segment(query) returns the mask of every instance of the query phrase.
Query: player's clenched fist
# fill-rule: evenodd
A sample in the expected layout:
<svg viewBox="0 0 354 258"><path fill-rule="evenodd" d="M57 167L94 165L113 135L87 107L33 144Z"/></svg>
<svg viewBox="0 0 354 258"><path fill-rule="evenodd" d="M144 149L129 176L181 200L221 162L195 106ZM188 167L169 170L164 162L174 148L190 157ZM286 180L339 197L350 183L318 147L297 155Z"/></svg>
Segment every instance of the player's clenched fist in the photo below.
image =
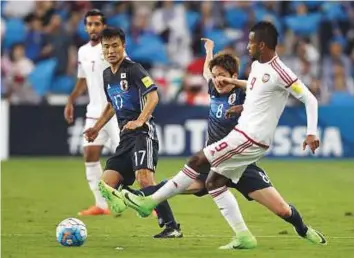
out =
<svg viewBox="0 0 354 258"><path fill-rule="evenodd" d="M214 42L211 40L207 38L201 38L202 41L204 41L204 46L206 51L213 51L214 47Z"/></svg>
<svg viewBox="0 0 354 258"><path fill-rule="evenodd" d="M305 150L306 146L309 146L313 154L314 154L316 149L319 147L320 143L318 138L314 135L307 135L305 141L303 143L303 150Z"/></svg>
<svg viewBox="0 0 354 258"><path fill-rule="evenodd" d="M235 105L233 106L232 106L226 111L225 116L226 118L230 118L234 116L239 116L240 114L243 110L243 105Z"/></svg>
<svg viewBox="0 0 354 258"><path fill-rule="evenodd" d="M64 117L67 122L67 123L71 124L73 121L74 112L74 108L72 103L67 103L64 110Z"/></svg>
<svg viewBox="0 0 354 258"><path fill-rule="evenodd" d="M134 130L141 127L142 125L143 127L143 122L142 122L138 120L133 120L135 121L130 121L123 127L122 131L129 130Z"/></svg>
<svg viewBox="0 0 354 258"><path fill-rule="evenodd" d="M88 142L92 142L97 138L99 131L99 130L94 127L91 127L84 131L84 133L83 133L85 137Z"/></svg>

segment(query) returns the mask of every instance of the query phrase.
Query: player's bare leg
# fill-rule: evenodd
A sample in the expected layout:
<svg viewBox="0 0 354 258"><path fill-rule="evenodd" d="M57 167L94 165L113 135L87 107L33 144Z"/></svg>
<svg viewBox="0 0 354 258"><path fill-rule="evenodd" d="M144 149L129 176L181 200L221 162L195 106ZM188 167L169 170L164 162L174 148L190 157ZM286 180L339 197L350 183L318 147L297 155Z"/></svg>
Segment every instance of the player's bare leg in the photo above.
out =
<svg viewBox="0 0 354 258"><path fill-rule="evenodd" d="M123 179L122 175L117 171L113 170L105 170L103 174L102 178L98 185L101 194L106 200L108 204L109 208L114 214L118 215L122 213L127 207L122 199L116 189L121 183Z"/></svg>
<svg viewBox="0 0 354 258"><path fill-rule="evenodd" d="M259 190L255 191L249 194L249 198L250 197L261 204L267 208L275 214L282 218L286 221L294 226L295 230L299 236L308 240L313 243L324 245L328 243L322 234L314 229L308 226L306 226L297 210L293 205L289 205L282 197L274 187L270 187Z"/></svg>
<svg viewBox="0 0 354 258"><path fill-rule="evenodd" d="M98 215L105 215L110 213L108 209L107 205L104 199L101 195L98 188L98 183L102 175L102 168L99 160L101 151L103 146L95 145L85 146L84 149L85 169L86 173L86 177L90 188L93 193L95 200L95 204L87 209L79 212L78 214L81 216Z"/></svg>
<svg viewBox="0 0 354 258"><path fill-rule="evenodd" d="M244 221L238 204L236 199L226 185L230 179L213 171L211 171L208 176L206 183L206 187L210 196L211 196L218 207L221 213L232 229L234 231L235 235L231 242L226 245L219 247L219 249L251 249L257 247L257 240L252 234L247 227Z"/></svg>
<svg viewBox="0 0 354 258"><path fill-rule="evenodd" d="M174 196L183 192L197 179L198 173L198 169L204 165L209 163L205 157L202 150L191 158L181 171L177 174L171 179L162 187L157 191L151 195L146 197L139 196L135 195L128 191L122 189L122 195L127 205L132 208L139 212L140 216L144 217L149 216L158 204Z"/></svg>

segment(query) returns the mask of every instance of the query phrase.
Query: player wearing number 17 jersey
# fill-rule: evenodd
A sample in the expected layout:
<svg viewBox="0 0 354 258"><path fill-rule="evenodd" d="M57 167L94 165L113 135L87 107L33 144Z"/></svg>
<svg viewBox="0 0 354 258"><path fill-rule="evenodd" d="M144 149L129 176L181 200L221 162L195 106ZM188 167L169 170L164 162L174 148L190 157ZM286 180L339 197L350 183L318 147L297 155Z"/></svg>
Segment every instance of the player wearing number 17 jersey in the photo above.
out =
<svg viewBox="0 0 354 258"><path fill-rule="evenodd" d="M211 165L211 171L206 182L206 188L230 226L236 234L236 238L224 247L228 249L240 246L237 239L240 220L235 209L237 202L226 186L230 179L234 183L238 183L247 166L259 160L264 154L272 141L279 118L286 104L289 93L296 97L304 103L306 107L308 129L303 148L309 145L313 153L318 148L319 142L316 136L317 130L317 100L302 83L279 59L275 51L278 35L277 31L273 24L266 22L259 22L250 31L248 49L251 56L256 60L252 65L250 76L246 84L246 98L238 125L224 138L206 147L192 157L180 172L155 193L147 197L140 197L123 190L121 194L128 205L138 211L143 216L147 216L158 203L184 191L190 186L199 175L198 171L204 166ZM308 239L314 243L326 245L326 241L321 233L309 227L304 227L296 231L300 236ZM295 214L292 209L292 219L299 220L299 214Z"/></svg>
<svg viewBox="0 0 354 258"><path fill-rule="evenodd" d="M116 150L115 154L107 160L100 187L101 194L106 199L111 210L120 213L126 208L123 203L122 209L116 210L111 200L114 198L114 193L106 188L102 187L103 182L113 188L132 185L136 180L143 189L155 185L155 177L154 175L158 159L158 151L159 145L152 114L159 100L156 86L146 71L141 65L130 60L124 57L125 43L125 34L121 29L107 28L102 31L101 40L105 59L110 63L110 67L103 71L104 88L108 102L101 116L97 121L94 126L85 131L86 138L90 141L94 141L99 132L112 117L116 116L121 130L120 137L120 143ZM155 209L159 218L159 225L171 228L174 237L182 237L179 225L175 221L170 208L167 202L163 202Z"/></svg>

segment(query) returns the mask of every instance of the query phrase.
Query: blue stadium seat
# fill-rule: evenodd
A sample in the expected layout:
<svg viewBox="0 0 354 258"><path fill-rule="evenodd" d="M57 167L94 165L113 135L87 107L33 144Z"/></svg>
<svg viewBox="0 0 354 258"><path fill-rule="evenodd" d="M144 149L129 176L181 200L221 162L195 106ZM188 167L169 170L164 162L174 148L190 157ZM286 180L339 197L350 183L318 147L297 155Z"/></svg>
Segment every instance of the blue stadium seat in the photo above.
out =
<svg viewBox="0 0 354 258"><path fill-rule="evenodd" d="M185 15L186 17L187 26L192 33L195 29L197 25L201 18L199 13L192 11L187 11Z"/></svg>
<svg viewBox="0 0 354 258"><path fill-rule="evenodd" d="M6 30L3 44L5 49L9 49L13 44L23 42L25 41L26 33L26 28L24 22L20 19L12 18L7 20L6 21Z"/></svg>
<svg viewBox="0 0 354 258"><path fill-rule="evenodd" d="M75 85L75 80L72 78L74 77L66 76L58 76L54 78L50 88L50 92L55 93L66 94L70 94L73 89Z"/></svg>
<svg viewBox="0 0 354 258"><path fill-rule="evenodd" d="M126 39L127 52L130 58L135 61L140 62L147 62L164 64L168 64L169 62L165 46L161 39L157 36L153 34L146 34L139 37L138 41L134 41L128 36Z"/></svg>
<svg viewBox="0 0 354 258"><path fill-rule="evenodd" d="M343 8L342 4L333 2L327 2L322 5L322 10L324 14L324 19L332 21L344 20L348 20L348 16L346 12L344 10L344 6Z"/></svg>
<svg viewBox="0 0 354 258"><path fill-rule="evenodd" d="M319 13L312 13L307 15L299 16L287 16L283 19L287 27L295 33L296 35L301 36L309 36L317 32L319 26L322 19L322 15ZM306 24L306 26L303 25Z"/></svg>
<svg viewBox="0 0 354 258"><path fill-rule="evenodd" d="M38 63L37 64L35 68L31 73L28 78L28 79L32 86L34 90L39 96L43 96L47 93L51 86L51 84L53 80L55 70L57 63L56 59L52 58L52 59L45 60Z"/></svg>
<svg viewBox="0 0 354 258"><path fill-rule="evenodd" d="M333 92L330 99L329 103L330 105L341 106L354 106L354 96L353 96L346 92Z"/></svg>
<svg viewBox="0 0 354 258"><path fill-rule="evenodd" d="M233 28L238 29L242 29L246 23L248 19L248 15L247 14L243 9L235 8L229 8L225 10L225 18L228 25Z"/></svg>
<svg viewBox="0 0 354 258"><path fill-rule="evenodd" d="M107 19L107 24L110 26L114 27L118 27L126 31L129 29L130 23L130 19L129 15L125 14L117 14L119 15L112 16Z"/></svg>

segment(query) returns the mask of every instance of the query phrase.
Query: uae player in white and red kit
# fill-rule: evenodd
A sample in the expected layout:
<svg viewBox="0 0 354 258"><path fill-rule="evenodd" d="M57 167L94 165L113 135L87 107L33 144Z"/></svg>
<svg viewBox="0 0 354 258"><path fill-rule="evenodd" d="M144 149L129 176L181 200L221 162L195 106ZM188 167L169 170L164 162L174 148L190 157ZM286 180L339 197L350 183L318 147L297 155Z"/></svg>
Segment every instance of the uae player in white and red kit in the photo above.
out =
<svg viewBox="0 0 354 258"><path fill-rule="evenodd" d="M305 104L307 117L307 135L303 145L304 150L308 144L313 153L319 146L319 141L316 136L318 113L317 100L302 82L279 59L275 51L278 35L276 28L270 22L259 22L250 31L248 49L250 54L254 60L247 83L240 82L240 86L244 86L246 91L246 97L238 124L226 137L206 147L192 157L180 172L155 193L147 197L141 197L124 190L119 194L128 206L137 210L141 216L148 216L155 206L162 201L182 192L190 186L199 175L200 168L207 164L211 164L211 171L206 182L206 188L235 234L234 240L220 249L228 249L251 248L255 247L254 238L248 230L238 212L238 205L235 198L225 185L231 179L234 183L238 182L246 167L262 158L272 142L279 119L284 109L290 93ZM282 218L293 225L300 236L316 244L327 244L326 240L321 233L303 224L301 216L292 205L288 216ZM278 192L273 192L271 197L275 200L282 200ZM222 82L218 76L212 76L216 85Z"/></svg>
<svg viewBox="0 0 354 258"><path fill-rule="evenodd" d="M100 33L105 27L105 16L98 10L95 9L87 12L85 16L85 22L86 30L90 37L90 41L86 44L80 47L78 54L78 80L74 90L71 94L65 109L65 117L68 123L72 123L74 118L73 114L74 112L73 104L77 98L87 89L90 101L87 107L86 114L85 129L92 127L100 116L107 103L107 99L104 91L103 82L103 71L110 65L104 60L100 38ZM99 158L104 145L109 144L113 151L119 145L119 129L117 120L114 116L100 132L97 138L93 142L89 142L83 137L84 156L85 162L86 178L90 188L93 193L95 200L95 205L89 207L89 208L79 212L79 215L96 215L109 214L109 210L105 201L98 189L98 183L102 175L102 169Z"/></svg>

